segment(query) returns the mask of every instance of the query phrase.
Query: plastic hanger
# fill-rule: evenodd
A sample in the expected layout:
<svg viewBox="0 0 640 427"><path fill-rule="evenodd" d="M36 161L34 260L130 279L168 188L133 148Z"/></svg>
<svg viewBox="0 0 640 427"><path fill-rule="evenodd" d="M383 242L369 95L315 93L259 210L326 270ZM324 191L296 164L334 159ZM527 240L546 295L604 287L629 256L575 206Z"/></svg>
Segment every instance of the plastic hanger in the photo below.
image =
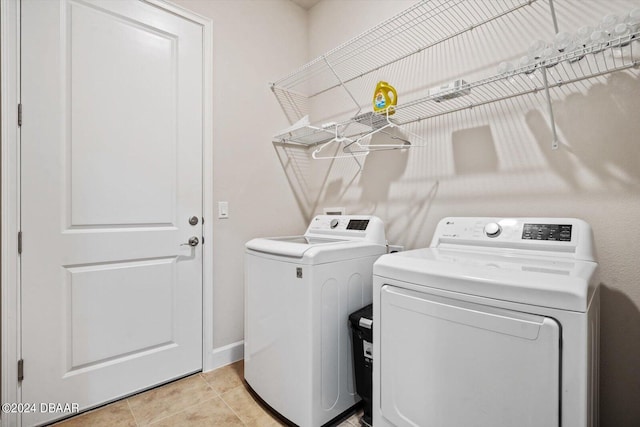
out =
<svg viewBox="0 0 640 427"><path fill-rule="evenodd" d="M360 150L356 152L352 152L348 147L349 147L357 141L355 140L344 136L340 134L340 124L335 124L334 127L335 131L334 138L322 144L320 147L313 151L312 156L313 159L335 159L349 157L355 157L357 156L362 157L367 155L369 153ZM320 155L322 151L326 149L329 146L334 144L346 144L341 151L346 154L333 155L333 156Z"/></svg>

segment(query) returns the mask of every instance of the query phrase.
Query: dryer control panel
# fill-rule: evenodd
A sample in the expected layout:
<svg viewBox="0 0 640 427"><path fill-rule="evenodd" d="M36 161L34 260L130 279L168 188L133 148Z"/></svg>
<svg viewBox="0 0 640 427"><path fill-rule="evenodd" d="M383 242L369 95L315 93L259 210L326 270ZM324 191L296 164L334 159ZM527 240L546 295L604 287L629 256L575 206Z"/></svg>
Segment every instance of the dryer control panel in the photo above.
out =
<svg viewBox="0 0 640 427"><path fill-rule="evenodd" d="M539 240L562 241L571 241L572 228L572 224L535 224L525 223L522 234L522 239L529 240Z"/></svg>
<svg viewBox="0 0 640 427"><path fill-rule="evenodd" d="M511 250L540 252L540 256L553 254L558 256L595 261L594 247L591 227L585 222L579 219L571 218L502 218L480 217L451 217L440 220L430 246L435 247L446 247L453 248L463 246L494 248L506 251Z"/></svg>

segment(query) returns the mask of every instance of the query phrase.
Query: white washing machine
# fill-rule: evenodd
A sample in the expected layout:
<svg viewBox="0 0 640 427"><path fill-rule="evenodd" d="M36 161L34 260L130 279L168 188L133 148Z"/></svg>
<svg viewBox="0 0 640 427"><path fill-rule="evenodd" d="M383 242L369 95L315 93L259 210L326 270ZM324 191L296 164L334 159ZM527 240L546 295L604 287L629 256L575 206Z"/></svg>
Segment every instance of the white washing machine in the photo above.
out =
<svg viewBox="0 0 640 427"><path fill-rule="evenodd" d="M253 239L246 244L245 271L245 317L244 364L245 380L263 401L285 418L301 427L320 427L349 410L359 401L355 390L348 315L372 302L372 265L378 257L387 252L383 222L379 218L371 216L323 216L313 218L304 236Z"/></svg>
<svg viewBox="0 0 640 427"><path fill-rule="evenodd" d="M583 221L565 218L445 218L438 225L429 248L382 256L374 265L374 317L373 426L502 427L594 427L598 424L599 288L591 227Z"/></svg>

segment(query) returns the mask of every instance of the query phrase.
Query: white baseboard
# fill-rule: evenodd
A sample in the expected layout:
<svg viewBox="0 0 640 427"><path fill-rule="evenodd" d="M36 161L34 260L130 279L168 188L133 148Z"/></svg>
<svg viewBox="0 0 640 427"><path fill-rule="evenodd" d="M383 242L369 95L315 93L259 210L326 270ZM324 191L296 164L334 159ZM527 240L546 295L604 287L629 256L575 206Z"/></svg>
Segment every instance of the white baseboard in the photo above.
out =
<svg viewBox="0 0 640 427"><path fill-rule="evenodd" d="M243 359L244 357L244 341L240 339L240 341L221 347L213 349L207 362L203 369L205 372L219 368Z"/></svg>

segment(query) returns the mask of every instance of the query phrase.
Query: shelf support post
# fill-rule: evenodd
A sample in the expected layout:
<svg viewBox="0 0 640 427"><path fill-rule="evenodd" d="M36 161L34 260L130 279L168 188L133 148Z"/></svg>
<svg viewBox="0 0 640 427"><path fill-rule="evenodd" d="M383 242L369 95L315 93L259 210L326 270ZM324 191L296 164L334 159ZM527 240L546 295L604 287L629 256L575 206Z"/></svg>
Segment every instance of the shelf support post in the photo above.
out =
<svg viewBox="0 0 640 427"><path fill-rule="evenodd" d="M556 13L555 12L554 4L554 0L549 0L549 2L550 10L554 27L554 28L556 35L559 31L559 30Z"/></svg>
<svg viewBox="0 0 640 427"><path fill-rule="evenodd" d="M552 149L554 150L558 149L559 143L551 99L550 94L547 74L546 67L543 66L541 67L543 79L548 112L550 125L552 133L553 140L552 141ZM549 0L549 6L555 33L556 35L559 31L558 24L554 6L554 0Z"/></svg>
<svg viewBox="0 0 640 427"><path fill-rule="evenodd" d="M543 79L548 112L550 125L552 133L553 140L552 141L552 149L555 150L559 147L559 141L557 133L552 104L550 94L546 69L543 65L541 68Z"/></svg>
<svg viewBox="0 0 640 427"><path fill-rule="evenodd" d="M347 93L351 99L352 99L358 110L355 115L358 115L361 111L359 104L353 95L348 89L331 64L323 54L323 59L338 81L340 85Z"/></svg>

